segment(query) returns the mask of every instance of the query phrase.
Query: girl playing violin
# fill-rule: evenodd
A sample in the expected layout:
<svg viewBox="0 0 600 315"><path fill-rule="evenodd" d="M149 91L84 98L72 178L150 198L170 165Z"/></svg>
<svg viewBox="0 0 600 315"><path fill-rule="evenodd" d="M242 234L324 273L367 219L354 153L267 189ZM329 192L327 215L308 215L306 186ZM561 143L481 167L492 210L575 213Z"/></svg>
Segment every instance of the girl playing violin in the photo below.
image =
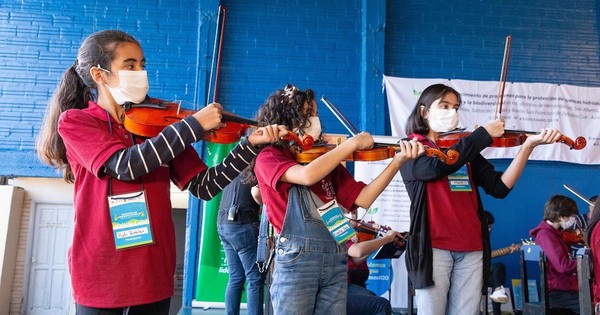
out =
<svg viewBox="0 0 600 315"><path fill-rule="evenodd" d="M484 278L488 273L490 254L487 225L482 222L483 209L477 187L482 187L486 193L497 198L504 198L516 183L532 151L536 146L555 142L562 135L555 129L543 129L538 135L529 136L504 174L497 171L479 152L492 143L492 137L500 137L504 132L504 121L494 120L458 141L452 148L459 152L459 160L450 166L432 158L421 157L408 161L401 169L401 174L411 200L411 224L407 244L406 263L409 277L416 290L418 314L478 314L480 298L483 290ZM436 141L440 133L455 129L458 123L457 111L461 103L460 94L452 88L440 83L425 88L407 121L406 132L410 138L415 137L426 146L436 147Z"/></svg>
<svg viewBox="0 0 600 315"><path fill-rule="evenodd" d="M392 315L392 307L389 300L376 294L365 287L370 273L367 261L369 256L386 244L393 242L397 239L402 237L401 233L391 229L387 229L386 233L378 237L371 235L371 237L362 239L358 236L353 237L348 241L346 245L348 253L348 272L347 315L361 315L365 314L382 315ZM383 234L378 231L383 229L377 223L369 223L369 228L372 228L375 234ZM355 221L350 221L355 230L360 223ZM356 220L356 214L355 212L350 215L352 220Z"/></svg>
<svg viewBox="0 0 600 315"><path fill-rule="evenodd" d="M192 115L165 128L158 136L148 139L135 136L125 129L123 123L124 102L140 103L147 97L148 82L143 51L138 41L122 31L106 30L89 35L79 48L77 59L66 71L48 106L48 111L38 141L38 154L43 161L63 171L63 177L68 182L74 182L74 202L75 220L73 242L69 250L69 266L77 314L107 314L115 311L132 314L168 314L174 285L175 255L175 236L171 215L170 182L202 199L210 199L222 190L261 151L255 145L270 143L288 133L283 126L272 125L259 129L245 139L217 166L208 169L191 144L201 139L205 131L220 127L222 106L214 102Z"/></svg>
<svg viewBox="0 0 600 315"><path fill-rule="evenodd" d="M342 218L342 212L353 211L360 207L368 208L391 180L401 165L423 153L424 145L411 141L400 142L401 148L384 171L369 184L357 182L341 163L348 155L357 150L372 148L374 141L369 133L360 133L307 164L299 164L290 149L289 143L281 142L269 145L258 155L252 172L246 174L250 184L258 183L270 222L279 234L275 247L275 260L273 280L270 290L275 314L346 314L347 272L345 239L336 240L322 217L337 211ZM317 138L320 132L313 90L301 91L294 86L288 85L269 96L266 102L261 106L257 115L258 122L267 122L280 124L297 131L300 135L309 134Z"/></svg>
<svg viewBox="0 0 600 315"><path fill-rule="evenodd" d="M546 266L547 288L549 300L548 310L550 314L580 314L577 268L577 261L571 253L571 249L568 243L563 238L562 231L569 230L574 226L578 212L578 208L576 202L571 198L561 195L554 195L548 199L544 205L543 217L538 226L530 230L530 236L534 238L536 243L543 251L546 258Z"/></svg>

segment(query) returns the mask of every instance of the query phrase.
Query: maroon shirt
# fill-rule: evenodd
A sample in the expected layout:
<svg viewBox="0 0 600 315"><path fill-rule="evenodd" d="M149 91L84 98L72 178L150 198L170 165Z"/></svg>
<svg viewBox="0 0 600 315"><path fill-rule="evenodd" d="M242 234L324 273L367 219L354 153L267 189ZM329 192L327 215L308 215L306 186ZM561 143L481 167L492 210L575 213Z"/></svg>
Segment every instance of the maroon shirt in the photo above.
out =
<svg viewBox="0 0 600 315"><path fill-rule="evenodd" d="M275 228L278 234L281 230L287 207L288 197L288 192L292 184L286 182L280 181L282 175L291 167L298 164L289 150L281 150L269 145L257 156L254 170L257 177L262 198L267 210L269 221ZM353 211L358 208L354 202L366 184L362 182L357 182L341 163L333 171L310 188L323 202L327 202L335 198L340 205L349 211Z"/></svg>
<svg viewBox="0 0 600 315"><path fill-rule="evenodd" d="M67 151L67 157L75 175L74 194L75 221L73 239L68 256L74 298L77 303L91 307L111 308L150 303L171 297L173 293L176 255L174 229L171 215L170 188L171 179L181 189L194 177L206 168L196 152L191 146L169 162L134 181L121 181L104 174L103 164L115 151L132 146L132 135L119 123L111 119L112 133L109 128L106 111L91 101L88 108L81 110L69 110L63 113L59 121L59 132L64 141ZM113 194L145 190L154 243L150 245L116 251L107 200L110 181ZM134 136L136 144L145 140Z"/></svg>
<svg viewBox="0 0 600 315"><path fill-rule="evenodd" d="M536 243L543 250L548 262L546 270L549 291L557 290L570 291L578 291L577 266L576 259L570 256L570 247L563 240L560 231L554 228L543 219L536 228L530 229L530 236L534 238Z"/></svg>
<svg viewBox="0 0 600 315"><path fill-rule="evenodd" d="M483 250L481 230L481 224L477 216L478 206L477 196L475 192L477 188L474 184L472 178L470 164L467 164L467 168L471 187L471 191L451 191L448 176L427 182L427 197L431 240L433 248L463 252Z"/></svg>

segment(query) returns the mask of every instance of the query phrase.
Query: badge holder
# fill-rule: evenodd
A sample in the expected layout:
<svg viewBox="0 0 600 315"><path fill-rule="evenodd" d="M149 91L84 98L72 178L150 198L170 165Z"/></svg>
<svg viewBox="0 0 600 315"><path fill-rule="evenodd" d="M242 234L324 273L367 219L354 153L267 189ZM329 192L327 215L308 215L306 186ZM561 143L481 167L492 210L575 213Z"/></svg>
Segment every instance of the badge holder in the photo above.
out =
<svg viewBox="0 0 600 315"><path fill-rule="evenodd" d="M460 192L471 192L472 190L468 171L467 164L464 164L459 170L452 174L448 176L449 185L451 191Z"/></svg>
<svg viewBox="0 0 600 315"><path fill-rule="evenodd" d="M350 224L345 216L344 216L342 211L336 200L334 199L318 208L317 209L321 217L327 228L336 241L340 244L344 243L356 234L354 228Z"/></svg>
<svg viewBox="0 0 600 315"><path fill-rule="evenodd" d="M111 195L111 185L109 182L109 190L108 203L110 212L111 222L115 244L117 250L152 244L154 243L145 193L142 186L142 190L131 193L115 195Z"/></svg>

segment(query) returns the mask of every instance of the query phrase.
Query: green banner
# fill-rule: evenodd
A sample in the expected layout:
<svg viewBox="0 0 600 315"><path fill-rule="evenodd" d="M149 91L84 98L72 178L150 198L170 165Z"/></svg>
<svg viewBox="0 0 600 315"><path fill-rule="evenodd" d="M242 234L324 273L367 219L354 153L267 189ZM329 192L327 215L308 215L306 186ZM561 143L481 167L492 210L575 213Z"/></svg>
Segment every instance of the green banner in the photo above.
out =
<svg viewBox="0 0 600 315"><path fill-rule="evenodd" d="M224 307L225 290L228 278L228 272L226 260L217 231L217 216L219 205L221 198L221 192L211 200L204 202L202 221L197 279L195 300L192 306L203 307ZM204 161L210 167L220 163L230 152L237 144L224 144L206 143L206 148ZM245 302L245 293L242 300Z"/></svg>

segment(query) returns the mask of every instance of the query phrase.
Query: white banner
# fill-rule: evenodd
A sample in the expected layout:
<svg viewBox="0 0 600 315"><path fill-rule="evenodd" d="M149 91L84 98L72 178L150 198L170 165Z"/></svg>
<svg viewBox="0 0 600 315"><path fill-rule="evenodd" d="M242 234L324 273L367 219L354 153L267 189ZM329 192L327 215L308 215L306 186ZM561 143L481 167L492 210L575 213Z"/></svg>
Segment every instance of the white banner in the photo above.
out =
<svg viewBox="0 0 600 315"><path fill-rule="evenodd" d="M541 128L548 127L556 128L564 135L574 140L581 135L587 142L587 146L581 150L571 150L564 144L548 145L537 147L531 156L530 160L560 161L581 164L600 164L600 88L584 87L539 83L506 83L501 117L506 121L505 129L539 132ZM391 77L385 76L384 81L393 136L403 137L407 118L414 107L422 91L429 85L441 83L455 88L462 95L462 102L459 112L459 126L471 131L477 126L482 126L494 118L499 87L499 83L490 81L449 80L443 79L416 79ZM520 147L508 148L487 148L481 153L487 158L514 158Z"/></svg>
<svg viewBox="0 0 600 315"><path fill-rule="evenodd" d="M409 231L410 216L409 212L410 204L410 200L399 172L398 172L392 181L367 211L361 208L358 211L358 217L362 218L366 221L373 221L379 224L386 225L395 230L401 232ZM407 277L404 253L400 258L391 260L392 270L392 280L389 291L382 295L385 299L389 297L393 308L406 308L408 300L407 295L408 290L407 281ZM355 162L355 178L366 183L372 182L376 176L380 174L392 159L388 159L383 161L367 162ZM376 142L388 142L384 139L375 137Z"/></svg>

